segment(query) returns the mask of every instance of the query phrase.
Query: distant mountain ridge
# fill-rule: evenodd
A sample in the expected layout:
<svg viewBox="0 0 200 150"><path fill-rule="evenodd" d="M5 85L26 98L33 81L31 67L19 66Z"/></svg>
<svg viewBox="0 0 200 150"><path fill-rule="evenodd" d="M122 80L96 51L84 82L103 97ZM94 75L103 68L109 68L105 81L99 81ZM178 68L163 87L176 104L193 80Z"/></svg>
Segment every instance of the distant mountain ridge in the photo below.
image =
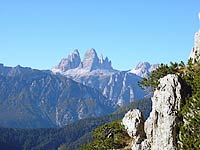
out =
<svg viewBox="0 0 200 150"><path fill-rule="evenodd" d="M29 68L25 68L20 66L14 67L6 67L1 64L0 69L0 126L25 128L50 127L62 126L73 122L77 120L89 117L99 116L113 112L117 108L99 92L93 88L85 86L70 79L59 75L52 74L51 71L42 71Z"/></svg>
<svg viewBox="0 0 200 150"><path fill-rule="evenodd" d="M65 145L66 146L66 150L80 150L81 145L85 144L92 140L92 130L99 126L117 119L122 119L127 111L131 109L137 108L143 112L145 117L148 117L151 110L151 100L149 99L142 99L144 100L139 100L132 103L124 107L122 107L117 111L112 114L107 115L99 117L94 117L82 119L73 123L69 125L63 126L62 128L32 129L12 129L8 128L0 127L1 138L0 139L0 148L3 149L8 150L12 149L17 150L27 149L27 150L31 149L38 150L44 149L57 150L59 146L61 150L61 146Z"/></svg>
<svg viewBox="0 0 200 150"><path fill-rule="evenodd" d="M113 70L111 61L109 61L109 60L106 56L105 60L101 54L100 58L99 58L95 50L95 49L92 48L85 53L84 58L82 62L81 61L80 55L78 50L76 48L70 55L69 54L67 58L63 58L57 66L52 69L53 72L65 72L72 69L80 69L84 70L88 72L98 69L107 70Z"/></svg>
<svg viewBox="0 0 200 150"><path fill-rule="evenodd" d="M136 67L131 70L130 73L136 74L137 75L143 78L147 78L151 73L152 71L156 69L159 65L160 64L151 64L148 62L139 62L136 66Z"/></svg>
<svg viewBox="0 0 200 150"><path fill-rule="evenodd" d="M105 60L102 55L99 58L94 48L87 51L86 52L82 62L79 53L77 49L73 52L66 58L62 59L58 65L53 68L52 67L52 72L57 73L59 73L72 79L85 85L95 88L100 91L103 95L115 104L122 106L131 102L135 100L144 98L147 94L145 91L138 86L138 82L141 80L141 76L136 73L134 73L127 71L121 71L117 70L112 67L112 63L106 56ZM152 70L148 69L150 70L143 70L149 72L143 74L148 74ZM75 65L72 64L77 64Z"/></svg>

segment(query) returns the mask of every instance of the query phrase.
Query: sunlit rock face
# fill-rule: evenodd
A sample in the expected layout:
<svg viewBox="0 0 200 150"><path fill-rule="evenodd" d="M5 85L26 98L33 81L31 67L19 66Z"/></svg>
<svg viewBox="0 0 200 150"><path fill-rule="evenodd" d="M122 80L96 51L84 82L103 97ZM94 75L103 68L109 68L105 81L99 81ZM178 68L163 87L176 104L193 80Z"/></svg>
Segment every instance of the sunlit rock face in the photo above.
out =
<svg viewBox="0 0 200 150"><path fill-rule="evenodd" d="M200 59L200 29L199 31L195 33L194 42L194 46L191 52L190 57L191 58L193 63L196 61L199 61Z"/></svg>
<svg viewBox="0 0 200 150"><path fill-rule="evenodd" d="M123 125L124 123L125 128L127 131L130 137L137 138L144 138L145 135L144 130L144 119L141 112L137 109L133 109L135 110L129 111L129 112L125 114L124 118L122 120Z"/></svg>
<svg viewBox="0 0 200 150"><path fill-rule="evenodd" d="M136 66L136 67L131 70L130 73L136 74L137 75L143 78L147 78L151 73L152 71L156 70L157 67L159 67L159 64L151 64L148 62L139 62Z"/></svg>
<svg viewBox="0 0 200 150"><path fill-rule="evenodd" d="M53 71L56 72L62 72L67 71L67 70L76 68L80 66L81 62L81 59L78 51L77 49L73 51L67 58L63 58L57 66L53 68Z"/></svg>
<svg viewBox="0 0 200 150"><path fill-rule="evenodd" d="M178 114L179 109L180 111L181 93L181 84L177 75L168 75L160 79L160 83L158 89L154 93L152 100L152 111L149 117L145 122L143 126L143 119L135 114L140 114L139 110L133 110L131 113L129 112L125 115L123 123L129 134L133 132L138 134L133 134L132 150L176 150L177 144L176 137L178 133L178 121L179 123ZM127 116L131 116L128 120ZM140 129L143 127L144 125L144 129ZM136 123L136 119L137 121L139 123ZM137 126L140 125L140 127Z"/></svg>

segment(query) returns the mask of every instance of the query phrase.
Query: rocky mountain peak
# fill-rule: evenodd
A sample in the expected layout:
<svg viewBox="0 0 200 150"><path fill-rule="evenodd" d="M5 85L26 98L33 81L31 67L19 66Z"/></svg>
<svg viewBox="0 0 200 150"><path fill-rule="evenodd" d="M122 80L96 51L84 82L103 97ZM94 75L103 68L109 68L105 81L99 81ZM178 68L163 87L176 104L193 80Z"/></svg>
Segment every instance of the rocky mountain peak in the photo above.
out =
<svg viewBox="0 0 200 150"><path fill-rule="evenodd" d="M85 69L90 71L98 68L99 64L99 59L95 50L95 48L94 50L93 48L89 50L85 53L84 58L82 64L84 65L82 67Z"/></svg>
<svg viewBox="0 0 200 150"><path fill-rule="evenodd" d="M84 56L83 61L81 61L80 55L78 50L76 48L67 58L63 58L57 66L52 69L53 72L57 72L64 73L71 70L76 69L84 70L84 71L88 72L88 71L90 72L97 69L104 70L113 70L111 61L106 57L104 60L103 55L100 56L100 59L97 54L97 53L94 48L92 48L87 51L86 52Z"/></svg>
<svg viewBox="0 0 200 150"><path fill-rule="evenodd" d="M84 59L99 59L96 51L94 48L93 48L89 49L89 50L85 52L84 58L83 60L84 62Z"/></svg>
<svg viewBox="0 0 200 150"><path fill-rule="evenodd" d="M72 52L72 56L77 56L75 55L80 56L78 49L76 49Z"/></svg>
<svg viewBox="0 0 200 150"><path fill-rule="evenodd" d="M149 69L151 67L150 63L146 62L139 62L136 66L135 70L136 69L137 70L142 68L143 69Z"/></svg>
<svg viewBox="0 0 200 150"><path fill-rule="evenodd" d="M102 69L106 69L110 70L111 69L112 71L113 67L112 69L112 63L108 58L107 56L104 60L103 56L102 54L99 60L101 70Z"/></svg>
<svg viewBox="0 0 200 150"><path fill-rule="evenodd" d="M70 69L73 69L79 67L80 63L81 63L81 59L79 53L79 52L76 48L67 58L63 58L57 66L52 69L54 72L64 72Z"/></svg>
<svg viewBox="0 0 200 150"><path fill-rule="evenodd" d="M148 76L149 74L159 66L159 64L155 64L151 65L150 63L146 62L139 62L134 69L133 68L130 72L135 74L143 78L149 77Z"/></svg>
<svg viewBox="0 0 200 150"><path fill-rule="evenodd" d="M191 52L190 57L192 59L193 63L196 61L200 61L200 29L199 31L195 33L194 40L194 46Z"/></svg>

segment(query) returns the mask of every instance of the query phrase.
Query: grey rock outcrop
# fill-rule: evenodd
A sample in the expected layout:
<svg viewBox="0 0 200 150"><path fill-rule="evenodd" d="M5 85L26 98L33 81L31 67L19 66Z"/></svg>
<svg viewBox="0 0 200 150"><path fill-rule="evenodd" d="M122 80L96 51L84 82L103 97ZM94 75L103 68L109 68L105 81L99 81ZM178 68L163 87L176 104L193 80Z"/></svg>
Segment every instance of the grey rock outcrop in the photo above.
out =
<svg viewBox="0 0 200 150"><path fill-rule="evenodd" d="M152 99L152 111L150 114L149 118L145 121L144 125L142 123L142 119L137 122L141 122L141 127L144 126L144 128L146 138L142 141L138 141L137 138L138 139L137 135L139 135L143 134L143 131L135 125L135 124L135 120L139 118L138 115L135 115L135 118L132 118L132 125L129 121L129 124L125 124L125 126L129 125L133 127L127 127L125 128L131 129L134 133L141 132L141 133L136 134L132 143L132 149L135 150L175 150L177 146L176 135L177 137L178 131L178 127L177 129L179 119L178 118L178 110L180 110L181 94L181 84L177 75L168 75L163 78L160 79L160 83L158 88L154 93L154 95ZM132 128L135 126L137 127L133 130ZM128 130L129 134L131 131L129 130ZM135 109L133 113L136 112ZM127 113L130 114L130 112ZM134 117L134 115L131 116Z"/></svg>
<svg viewBox="0 0 200 150"><path fill-rule="evenodd" d="M200 29L199 31L195 33L194 40L194 46L191 52L190 57L191 58L193 63L196 61L200 61Z"/></svg>
<svg viewBox="0 0 200 150"><path fill-rule="evenodd" d="M144 125L144 119L142 113L137 109L133 109L135 110L129 111L129 112L125 114L124 119L123 117L122 122L130 137L134 138L138 143L142 143L140 142L145 138Z"/></svg>

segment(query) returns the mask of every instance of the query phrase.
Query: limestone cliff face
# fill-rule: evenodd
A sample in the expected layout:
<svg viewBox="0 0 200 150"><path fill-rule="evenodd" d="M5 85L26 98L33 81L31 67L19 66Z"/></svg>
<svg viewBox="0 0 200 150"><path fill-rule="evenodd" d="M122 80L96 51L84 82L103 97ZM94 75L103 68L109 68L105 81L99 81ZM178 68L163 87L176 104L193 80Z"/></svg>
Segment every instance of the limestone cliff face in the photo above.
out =
<svg viewBox="0 0 200 150"><path fill-rule="evenodd" d="M174 75L168 75L160 79L160 83L158 89L154 93L152 100L152 111L149 117L144 124L142 116L138 110L133 110L132 112L128 112L123 119L122 123L124 124L129 133L138 133L133 135L132 150L175 150L177 145L176 137L178 133L177 129L178 121L178 110L180 110L181 94L181 85L178 76ZM142 126L145 129L141 129ZM140 127L137 126L140 125Z"/></svg>
<svg viewBox="0 0 200 150"><path fill-rule="evenodd" d="M199 61L200 60L199 55L200 57L200 29L199 31L195 33L194 42L194 46L191 52L190 57L192 60L194 64L195 61Z"/></svg>

